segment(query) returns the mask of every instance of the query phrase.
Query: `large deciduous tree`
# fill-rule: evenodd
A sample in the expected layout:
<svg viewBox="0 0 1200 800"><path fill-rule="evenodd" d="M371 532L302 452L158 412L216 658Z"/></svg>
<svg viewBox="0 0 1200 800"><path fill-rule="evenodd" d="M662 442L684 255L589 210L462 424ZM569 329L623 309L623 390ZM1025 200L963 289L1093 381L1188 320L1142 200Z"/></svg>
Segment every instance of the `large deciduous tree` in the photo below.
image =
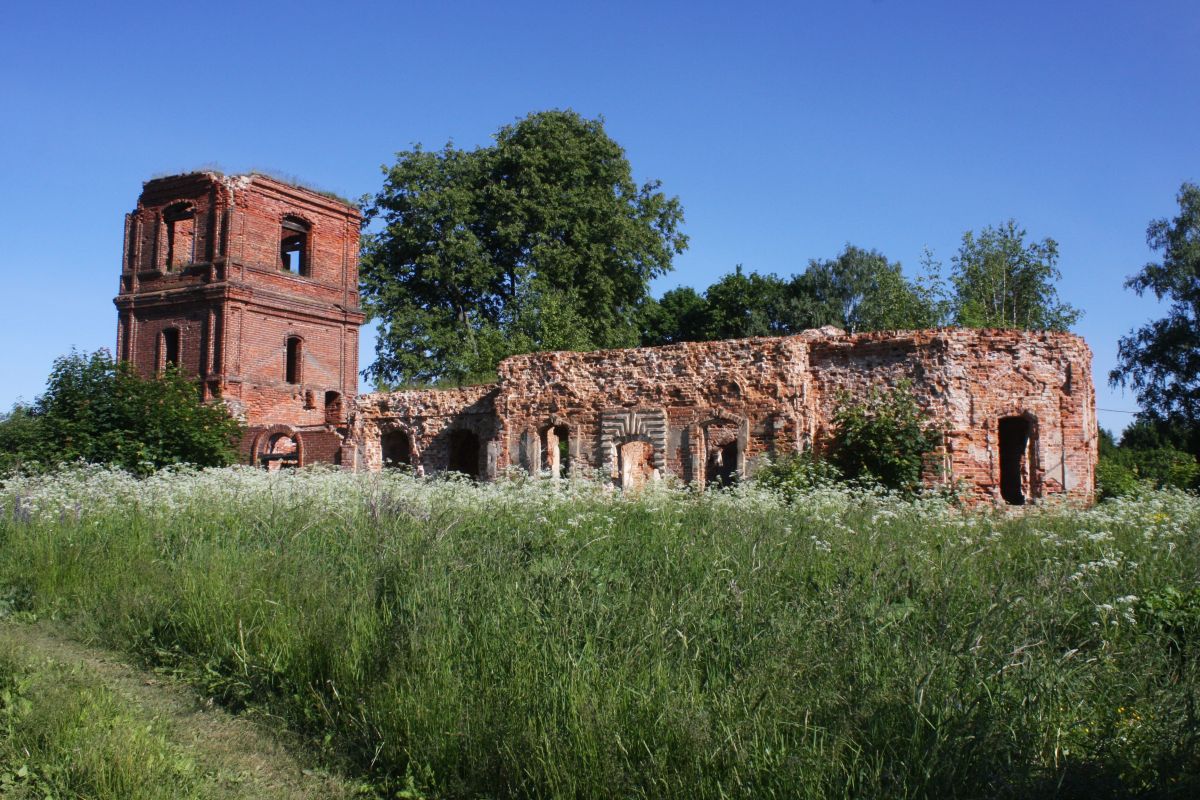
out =
<svg viewBox="0 0 1200 800"><path fill-rule="evenodd" d="M1140 296L1150 290L1159 301L1169 301L1166 316L1142 326L1119 340L1118 365L1109 375L1113 385L1130 385L1137 393L1144 418L1150 422L1188 431L1179 438L1190 439L1193 451L1200 450L1200 436L1195 434L1200 425L1200 186L1186 181L1178 192L1179 213L1173 220L1161 219L1152 221L1147 228L1147 242L1152 250L1162 252L1162 262L1149 262L1124 284Z"/></svg>
<svg viewBox="0 0 1200 800"><path fill-rule="evenodd" d="M964 234L959 250L953 261L954 267L952 276L956 322L962 326L1065 331L1078 320L1081 311L1059 300L1055 284L1062 276L1057 268L1058 246L1053 239L1047 238L1040 242L1025 242L1025 231L1011 220L997 227L986 227L976 236L971 230Z"/></svg>
<svg viewBox="0 0 1200 800"><path fill-rule="evenodd" d="M663 194L657 181L636 184L623 149L607 135L600 120L588 120L570 110L535 113L498 131L494 145L467 151L448 145L438 153L416 148L399 153L379 193L364 203L364 218L383 225L364 236L362 278L365 306L381 322L375 361L366 373L386 381L462 381L489 377L500 359L515 353L549 349L583 349L637 345L650 280L671 270L673 257L686 247L687 239L679 230L684 215L678 199Z"/></svg>
<svg viewBox="0 0 1200 800"><path fill-rule="evenodd" d="M923 282L911 283L903 276L901 265L890 261L881 253L847 244L835 259L812 260L805 272L795 278L793 293L799 303L806 306L805 327L833 325L852 333L877 330L903 330L933 327L939 324L944 313L933 290Z"/></svg>
<svg viewBox="0 0 1200 800"><path fill-rule="evenodd" d="M914 283L906 279L898 263L891 262L879 252L848 245L835 259L811 260L805 272L786 278L744 270L740 265L708 287L702 296L688 286L669 291L656 303L648 304L644 318L643 344L654 344L796 334L806 329L832 325L851 332L925 328L940 325L946 314L946 304L940 293L940 282L932 261L927 258L926 273Z"/></svg>

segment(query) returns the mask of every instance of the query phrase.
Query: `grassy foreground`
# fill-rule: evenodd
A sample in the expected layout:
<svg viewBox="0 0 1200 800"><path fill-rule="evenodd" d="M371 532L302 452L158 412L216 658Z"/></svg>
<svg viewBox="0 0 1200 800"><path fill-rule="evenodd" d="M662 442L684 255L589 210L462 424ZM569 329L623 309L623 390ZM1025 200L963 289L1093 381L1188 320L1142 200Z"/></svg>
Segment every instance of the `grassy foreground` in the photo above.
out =
<svg viewBox="0 0 1200 800"><path fill-rule="evenodd" d="M203 797L193 761L164 737L144 715L93 677L59 663L37 659L6 642L0 643L0 797L36 800L58 797L84 797L96 800L199 800Z"/></svg>
<svg viewBox="0 0 1200 800"><path fill-rule="evenodd" d="M869 493L822 489L791 503L752 488L702 495L667 489L622 498L588 484L512 483L482 485L317 471L273 475L246 469L160 474L143 481L95 468L11 481L0 492L0 591L9 607L65 617L109 646L177 670L232 707L253 703L281 715L388 796L647 797L1187 797L1200 791L1200 724L1195 703L1200 674L1200 498L1165 492L1087 510L1047 509L1012 518L959 511L936 499L911 502Z"/></svg>

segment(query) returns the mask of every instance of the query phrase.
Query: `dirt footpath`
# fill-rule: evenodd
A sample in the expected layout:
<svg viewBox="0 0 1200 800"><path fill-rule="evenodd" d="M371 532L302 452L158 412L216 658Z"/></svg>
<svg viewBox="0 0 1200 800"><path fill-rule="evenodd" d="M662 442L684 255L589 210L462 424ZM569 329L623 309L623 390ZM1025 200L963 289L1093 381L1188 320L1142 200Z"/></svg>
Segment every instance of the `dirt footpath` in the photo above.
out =
<svg viewBox="0 0 1200 800"><path fill-rule="evenodd" d="M45 658L93 674L115 693L139 707L167 733L168 738L192 757L206 778L206 789L214 798L268 798L289 799L361 797L347 781L307 767L296 752L284 746L276 732L246 716L233 715L204 701L184 683L129 666L113 653L84 645L70 638L66 628L50 622L21 623L6 620L0 621L0 638L28 652L33 658Z"/></svg>

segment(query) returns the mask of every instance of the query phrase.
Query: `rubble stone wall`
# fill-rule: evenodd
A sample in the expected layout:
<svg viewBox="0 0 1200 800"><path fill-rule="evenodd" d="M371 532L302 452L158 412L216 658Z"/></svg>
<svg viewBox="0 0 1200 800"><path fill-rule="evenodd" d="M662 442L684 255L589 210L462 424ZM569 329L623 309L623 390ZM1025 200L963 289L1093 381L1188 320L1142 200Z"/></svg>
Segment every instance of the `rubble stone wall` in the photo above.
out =
<svg viewBox="0 0 1200 800"><path fill-rule="evenodd" d="M349 436L343 447L341 460L343 465L376 472L384 467L383 438L397 432L407 437L409 467L420 474L435 474L449 469L454 431L468 432L478 438L479 446L475 464L477 477L494 478L503 467L498 458L499 421L495 404L497 389L494 384L451 389L409 390L387 393L372 393L358 397L351 415Z"/></svg>
<svg viewBox="0 0 1200 800"><path fill-rule="evenodd" d="M451 468L446 431L469 429L485 442L479 475L489 477L508 467L543 475L592 474L626 486L669 476L700 485L750 475L763 457L828 446L834 433L832 419L840 403L861 401L872 388L884 390L906 381L934 425L944 432L942 449L930 458L925 478L930 483L961 483L974 501L1022 503L1055 496L1088 503L1093 499L1097 441L1090 351L1080 337L1059 333L948 329L849 335L829 327L792 336L600 351L538 353L507 358L499 367L499 383L488 387L364 396L358 402L348 444L362 469L382 468L380 437L390 430L408 431L422 471L429 473Z"/></svg>

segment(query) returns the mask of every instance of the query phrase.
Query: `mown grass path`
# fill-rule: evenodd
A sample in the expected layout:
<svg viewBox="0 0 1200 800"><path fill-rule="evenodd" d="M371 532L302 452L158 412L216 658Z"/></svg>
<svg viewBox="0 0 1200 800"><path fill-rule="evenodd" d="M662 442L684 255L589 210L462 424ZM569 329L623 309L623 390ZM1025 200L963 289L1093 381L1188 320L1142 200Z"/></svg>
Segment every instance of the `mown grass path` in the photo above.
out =
<svg viewBox="0 0 1200 800"><path fill-rule="evenodd" d="M229 713L198 696L193 690L173 678L137 669L120 660L116 654L75 641L68 627L50 622L24 623L0 620L0 644L17 647L33 662L47 662L81 671L86 679L95 679L165 733L170 743L194 760L201 776L201 793L216 800L263 799L347 798L357 796L350 785L339 778L307 768L303 760L281 741L280 730L272 730L269 724Z"/></svg>

